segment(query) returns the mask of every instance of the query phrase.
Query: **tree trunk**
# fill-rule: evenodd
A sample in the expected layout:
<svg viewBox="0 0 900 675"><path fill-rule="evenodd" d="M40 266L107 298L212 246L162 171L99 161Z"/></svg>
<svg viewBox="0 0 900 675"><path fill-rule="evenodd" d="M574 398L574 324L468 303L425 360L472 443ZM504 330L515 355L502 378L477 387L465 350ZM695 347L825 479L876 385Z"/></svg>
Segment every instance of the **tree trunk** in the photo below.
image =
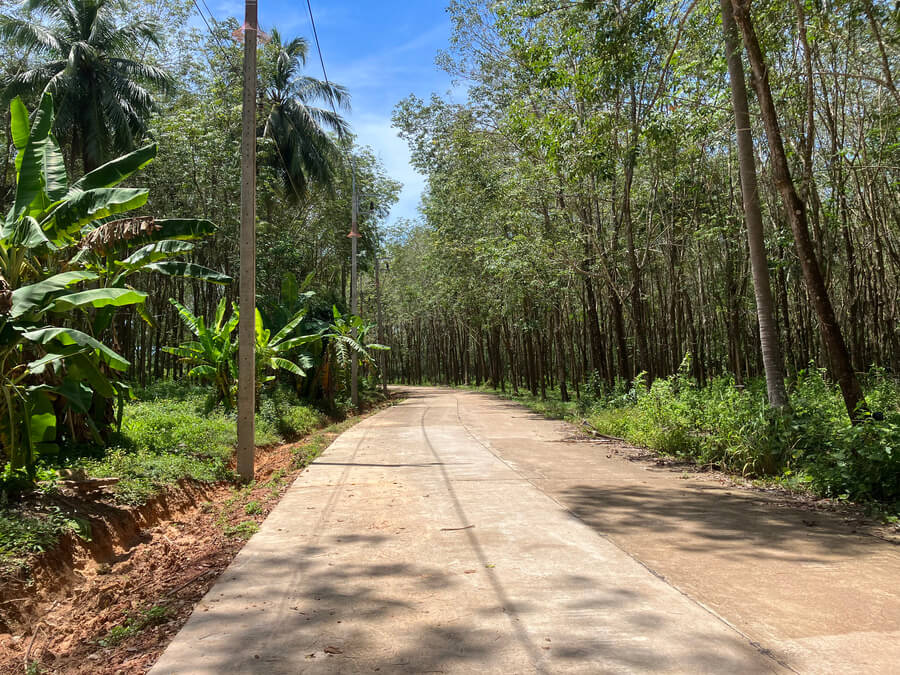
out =
<svg viewBox="0 0 900 675"><path fill-rule="evenodd" d="M556 352L556 360L557 376L560 392L562 402L568 402L570 399L568 392L566 381L565 354L565 342L562 331L562 316L558 310L555 314Z"/></svg>
<svg viewBox="0 0 900 675"><path fill-rule="evenodd" d="M606 373L602 336L599 324L599 318L597 310L597 302L592 280L589 276L585 276L584 280L586 312L586 320L588 324L588 332L590 340L592 367L597 372L600 377L604 377Z"/></svg>
<svg viewBox="0 0 900 675"><path fill-rule="evenodd" d="M750 258L756 301L761 346L769 403L774 408L784 408L788 402L784 381L784 366L774 314L774 305L764 240L764 233L757 182L755 161L744 73L730 0L720 0L736 130L744 215L749 244Z"/></svg>
<svg viewBox="0 0 900 675"><path fill-rule="evenodd" d="M754 29L749 10L749 0L732 0L735 21L740 29L753 73L753 84L756 91L767 136L774 180L786 208L802 270L811 299L819 321L823 342L828 353L834 375L840 387L846 408L851 419L858 420L868 409L858 380L850 362L849 354L834 312L809 233L805 203L799 197L790 174L782 136L770 87L765 59Z"/></svg>

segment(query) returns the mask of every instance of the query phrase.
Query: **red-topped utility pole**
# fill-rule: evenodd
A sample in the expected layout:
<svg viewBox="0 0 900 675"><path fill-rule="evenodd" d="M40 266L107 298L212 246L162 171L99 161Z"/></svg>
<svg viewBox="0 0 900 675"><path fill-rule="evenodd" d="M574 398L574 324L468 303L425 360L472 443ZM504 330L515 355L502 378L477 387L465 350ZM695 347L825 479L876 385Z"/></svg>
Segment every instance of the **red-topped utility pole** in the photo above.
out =
<svg viewBox="0 0 900 675"><path fill-rule="evenodd" d="M241 165L241 214L240 247L238 412L237 427L237 470L242 480L248 481L254 478L255 432L255 342L256 268L256 235L255 228L256 206L256 103L258 6L256 0L246 0L243 33L244 42Z"/></svg>
<svg viewBox="0 0 900 675"><path fill-rule="evenodd" d="M351 241L351 314L355 317L358 312L358 291L357 258L358 240L360 236L358 229L358 201L357 197L355 163L351 155L352 179L352 199L351 222L351 231L348 235ZM354 408L358 409L359 405L358 388L358 356L355 350L351 350L351 401ZM351 330L354 341L359 338L355 323Z"/></svg>

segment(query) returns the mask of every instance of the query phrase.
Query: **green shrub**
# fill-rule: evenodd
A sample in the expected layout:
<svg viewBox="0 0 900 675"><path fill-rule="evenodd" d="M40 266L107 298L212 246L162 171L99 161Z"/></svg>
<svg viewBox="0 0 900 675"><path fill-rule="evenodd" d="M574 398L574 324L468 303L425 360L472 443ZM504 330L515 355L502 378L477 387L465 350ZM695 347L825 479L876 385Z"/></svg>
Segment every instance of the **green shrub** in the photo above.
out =
<svg viewBox="0 0 900 675"><path fill-rule="evenodd" d="M46 551L54 547L62 534L66 532L72 532L86 540L90 540L90 523L79 518L74 518L60 511L58 507L49 507L43 513L28 513L16 508L5 508L0 511L0 572L14 571L25 566L27 556Z"/></svg>
<svg viewBox="0 0 900 675"><path fill-rule="evenodd" d="M753 380L744 387L736 387L732 378L716 378L701 388L686 375L690 365L687 359L677 375L657 380L648 389L640 376L626 395L602 398L589 413L589 423L601 433L619 437L654 450L717 465L749 475L782 475L809 486L821 495L892 503L900 501L900 386L875 369L865 379L867 399L872 410L880 412L884 419L850 425L838 388L827 380L823 371L812 369L799 373L790 386L791 410L780 414L767 405L764 380Z"/></svg>
<svg viewBox="0 0 900 675"><path fill-rule="evenodd" d="M0 516L0 556L6 557L32 553L43 552L56 543L60 533L66 528L59 519L32 516L10 511L1 511Z"/></svg>
<svg viewBox="0 0 900 675"><path fill-rule="evenodd" d="M140 632L146 627L162 623L170 616L170 610L164 606L155 606L141 611L135 616L128 617L125 622L114 627L102 638L97 642L104 647L114 647Z"/></svg>
<svg viewBox="0 0 900 675"><path fill-rule="evenodd" d="M279 421L279 433L287 440L294 440L306 435L323 425L325 418L320 412L301 405L292 406L285 411Z"/></svg>
<svg viewBox="0 0 900 675"><path fill-rule="evenodd" d="M259 525L254 521L246 521L233 525L229 525L224 528L224 534L229 537L238 539L249 540L259 529Z"/></svg>
<svg viewBox="0 0 900 675"><path fill-rule="evenodd" d="M66 448L59 458L61 466L84 469L88 475L98 478L114 477L120 479L112 488L113 498L120 504L141 505L184 478L208 483L236 479L231 467L236 441L236 421L234 415L208 406L208 389L169 382L160 382L136 392L137 400L125 405L121 430L111 447L82 446ZM8 464L0 476L0 570L21 567L27 555L51 549L64 531L72 531L84 538L90 538L87 523L58 512L28 514L15 507L6 508L6 504L25 491L34 491L35 485L25 471L11 469ZM292 390L278 390L263 399L260 413L256 417L256 445L268 445L305 436L326 422L323 414L300 403ZM38 488L44 491L54 491L60 475L56 467L37 466ZM255 532L255 523L247 522L228 529L228 536L247 538ZM257 515L263 511L260 503L251 501L246 507L247 515ZM135 623L125 623L119 631L131 631ZM115 628L108 638L111 642L118 639Z"/></svg>
<svg viewBox="0 0 900 675"><path fill-rule="evenodd" d="M261 401L258 424L265 423L283 439L289 441L295 440L322 426L325 422L325 417L321 412L301 403L293 391L283 388L279 388L274 390Z"/></svg>

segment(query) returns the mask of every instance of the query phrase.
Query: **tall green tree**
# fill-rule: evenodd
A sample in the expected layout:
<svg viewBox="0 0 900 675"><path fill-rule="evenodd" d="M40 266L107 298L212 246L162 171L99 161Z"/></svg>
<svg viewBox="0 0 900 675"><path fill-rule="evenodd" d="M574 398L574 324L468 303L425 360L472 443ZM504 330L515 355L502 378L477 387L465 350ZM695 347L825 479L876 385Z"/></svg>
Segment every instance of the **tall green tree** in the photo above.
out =
<svg viewBox="0 0 900 675"><path fill-rule="evenodd" d="M765 237L760 202L746 85L736 29L730 0L721 0L721 16L735 120L744 218L747 231L759 326L761 350L767 385L767 393L770 405L776 408L784 408L788 403L785 385L784 364L779 341L765 245Z"/></svg>
<svg viewBox="0 0 900 675"><path fill-rule="evenodd" d="M309 51L309 42L300 36L285 43L277 30L273 29L271 41L268 48L273 60L270 68L262 68L263 105L268 111L263 134L274 143L273 164L283 181L286 196L294 202L307 195L310 183L317 182L327 185L331 183L338 155L335 140L328 132L335 132L340 138L347 135L349 128L345 120L331 108L348 108L349 94L346 88L301 73ZM328 107L315 107L315 101L324 101Z"/></svg>
<svg viewBox="0 0 900 675"><path fill-rule="evenodd" d="M30 98L44 91L53 94L58 110L54 128L57 138L70 148L70 162L78 157L88 172L114 156L132 150L145 133L150 116L157 106L152 90L166 91L170 85L170 78L162 69L142 62L140 55L149 45L159 46L158 26L142 18L121 24L118 18L122 5L118 0L26 0L22 16L0 15L0 38L32 54L33 62L10 77L4 88L3 100L8 101L19 94Z"/></svg>

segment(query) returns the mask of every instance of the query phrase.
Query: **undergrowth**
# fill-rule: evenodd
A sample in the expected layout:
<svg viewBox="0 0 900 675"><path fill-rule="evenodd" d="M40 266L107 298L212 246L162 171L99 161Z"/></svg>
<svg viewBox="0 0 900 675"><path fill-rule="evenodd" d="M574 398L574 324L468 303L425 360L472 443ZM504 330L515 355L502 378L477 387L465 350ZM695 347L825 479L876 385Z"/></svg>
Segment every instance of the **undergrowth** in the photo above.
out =
<svg viewBox="0 0 900 675"><path fill-rule="evenodd" d="M739 388L731 377L714 378L702 386L689 376L690 364L688 357L677 374L655 380L649 387L642 373L629 385L619 380L613 387L594 379L582 388L580 401L560 402L558 391L548 391L546 400L521 390L517 397L508 391L504 396L521 402L546 417L585 421L600 434L623 438L629 442L669 455L753 477L765 477L791 489L807 491L825 497L871 503L885 513L900 514L900 383L875 368L862 379L869 409L877 414L857 425L850 424L838 387L828 380L824 370L812 368L801 372L789 382L790 410L780 413L768 407L764 380L756 379Z"/></svg>
<svg viewBox="0 0 900 675"><path fill-rule="evenodd" d="M121 429L108 446L84 446L65 448L54 464L40 466L38 487L10 469L0 475L0 572L24 567L27 556L53 548L62 532L71 531L87 537L86 523L59 513L59 509L26 507L26 502L44 503L41 493L56 494L61 469L82 472L93 478L114 477L120 479L111 489L112 500L123 505L140 505L184 479L208 483L236 479L232 463L236 437L235 415L218 408L211 408L208 389L171 382L161 382L136 392L136 400L125 406ZM264 446L293 441L312 434L295 462L299 466L312 461L327 445L322 434L313 432L327 423L327 417L319 411L299 401L292 391L279 389L265 394L256 417L256 445ZM252 533L247 526L234 530L229 536L245 537ZM331 430L354 424L353 419L327 428Z"/></svg>
<svg viewBox="0 0 900 675"><path fill-rule="evenodd" d="M205 390L198 388L178 391L169 384L141 392L139 401L127 406L120 435L114 447L99 449L99 457L81 459L75 463L94 477L117 477L121 480L113 489L116 500L125 504L141 504L162 490L182 479L210 482L234 479L231 462L236 441L235 416L218 409L208 410L209 398ZM256 418L255 442L257 446L265 446L293 440L322 425L325 419L321 413L301 403L287 391L278 390L262 399ZM166 396L154 398L154 394L161 390Z"/></svg>
<svg viewBox="0 0 900 675"><path fill-rule="evenodd" d="M881 502L896 509L900 504L900 386L877 370L865 377L865 391L870 408L879 416L855 425L849 422L838 388L826 379L824 372L813 368L799 373L789 386L791 409L782 413L772 410L767 404L764 381L756 380L737 388L732 378L718 378L701 387L685 374L686 365L679 374L656 381L648 388L640 376L626 392L610 392L584 404L589 424L601 433L621 437L638 445L751 476L776 476L788 487L807 487L819 495L832 498Z"/></svg>
<svg viewBox="0 0 900 675"><path fill-rule="evenodd" d="M150 626L160 624L166 621L171 612L166 606L153 606L128 617L124 622L112 628L98 643L101 647L115 647Z"/></svg>
<svg viewBox="0 0 900 675"><path fill-rule="evenodd" d="M14 574L27 567L27 557L32 554L41 553L54 547L60 536L67 532L72 532L86 540L90 540L90 527L87 521L69 516L56 507L48 507L39 512L29 512L25 510L7 508L0 511L0 574Z"/></svg>

